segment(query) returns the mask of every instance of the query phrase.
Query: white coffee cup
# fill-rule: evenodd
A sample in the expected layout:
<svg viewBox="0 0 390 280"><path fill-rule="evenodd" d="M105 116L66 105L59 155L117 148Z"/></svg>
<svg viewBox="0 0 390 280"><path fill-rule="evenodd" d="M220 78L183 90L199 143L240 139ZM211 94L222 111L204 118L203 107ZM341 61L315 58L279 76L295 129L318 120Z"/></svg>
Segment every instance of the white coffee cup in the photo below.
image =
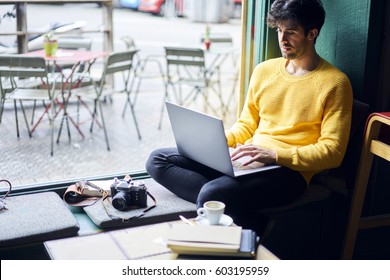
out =
<svg viewBox="0 0 390 280"><path fill-rule="evenodd" d="M208 201L203 204L203 207L198 209L197 212L198 215L208 220L210 225L218 225L223 214L225 209L225 205L223 202L217 201Z"/></svg>

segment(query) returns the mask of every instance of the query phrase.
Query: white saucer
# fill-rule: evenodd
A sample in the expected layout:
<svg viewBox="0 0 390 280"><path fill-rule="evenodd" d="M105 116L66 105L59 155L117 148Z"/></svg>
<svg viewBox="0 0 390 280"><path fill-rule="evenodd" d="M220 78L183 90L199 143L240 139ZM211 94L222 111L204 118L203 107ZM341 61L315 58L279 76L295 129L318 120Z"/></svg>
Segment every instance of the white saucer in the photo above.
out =
<svg viewBox="0 0 390 280"><path fill-rule="evenodd" d="M232 225L233 221L233 220L230 216L223 214L220 220L219 226L228 226ZM206 218L199 216L195 219L199 224L204 225L209 225L209 221Z"/></svg>

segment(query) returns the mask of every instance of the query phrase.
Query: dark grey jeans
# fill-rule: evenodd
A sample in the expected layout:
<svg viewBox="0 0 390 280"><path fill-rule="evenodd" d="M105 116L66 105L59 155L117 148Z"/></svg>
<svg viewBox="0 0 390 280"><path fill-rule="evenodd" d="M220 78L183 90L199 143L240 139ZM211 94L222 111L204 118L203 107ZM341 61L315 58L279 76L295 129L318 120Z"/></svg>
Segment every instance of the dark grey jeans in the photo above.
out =
<svg viewBox="0 0 390 280"><path fill-rule="evenodd" d="M307 185L305 180L299 172L283 167L259 173L251 174L235 178L230 177L185 157L179 154L176 148L163 148L152 151L146 164L146 170L153 179L181 198L191 202L196 203L198 208L203 206L203 203L210 200L216 200L223 201L226 205L225 213L230 215L250 212L264 208L279 206L284 205L297 199L306 189Z"/></svg>

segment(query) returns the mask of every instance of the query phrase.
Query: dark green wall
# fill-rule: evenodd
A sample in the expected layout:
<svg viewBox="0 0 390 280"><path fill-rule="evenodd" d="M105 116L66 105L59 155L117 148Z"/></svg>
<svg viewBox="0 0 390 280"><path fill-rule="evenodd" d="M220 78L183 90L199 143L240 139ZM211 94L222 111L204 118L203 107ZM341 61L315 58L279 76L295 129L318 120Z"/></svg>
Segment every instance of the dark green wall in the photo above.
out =
<svg viewBox="0 0 390 280"><path fill-rule="evenodd" d="M371 111L384 111L389 110L388 103L389 105L387 90L389 84L387 81L389 70L388 64L390 57L387 53L389 44L386 44L386 38L388 38L389 22L388 18L390 14L390 5L388 0L377 0L371 1L370 14L369 30L367 48L364 92L364 101L370 105Z"/></svg>
<svg viewBox="0 0 390 280"><path fill-rule="evenodd" d="M326 20L317 42L317 51L321 56L339 68L349 76L354 90L354 96L361 99L363 95L367 48L370 13L370 0L322 0L327 14Z"/></svg>

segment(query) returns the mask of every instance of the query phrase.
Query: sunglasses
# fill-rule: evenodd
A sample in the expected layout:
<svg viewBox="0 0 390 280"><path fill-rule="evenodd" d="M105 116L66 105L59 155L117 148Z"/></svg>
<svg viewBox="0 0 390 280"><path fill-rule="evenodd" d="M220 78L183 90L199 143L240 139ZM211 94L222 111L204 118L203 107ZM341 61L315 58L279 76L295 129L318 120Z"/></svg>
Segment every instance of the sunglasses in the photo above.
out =
<svg viewBox="0 0 390 280"><path fill-rule="evenodd" d="M4 184L5 186L6 184L6 188L8 188L8 191L1 197L0 198L0 212L2 212L4 210L9 210L6 207L5 199L7 198L10 193L12 189L12 185L8 180L2 179L0 181L0 190Z"/></svg>

